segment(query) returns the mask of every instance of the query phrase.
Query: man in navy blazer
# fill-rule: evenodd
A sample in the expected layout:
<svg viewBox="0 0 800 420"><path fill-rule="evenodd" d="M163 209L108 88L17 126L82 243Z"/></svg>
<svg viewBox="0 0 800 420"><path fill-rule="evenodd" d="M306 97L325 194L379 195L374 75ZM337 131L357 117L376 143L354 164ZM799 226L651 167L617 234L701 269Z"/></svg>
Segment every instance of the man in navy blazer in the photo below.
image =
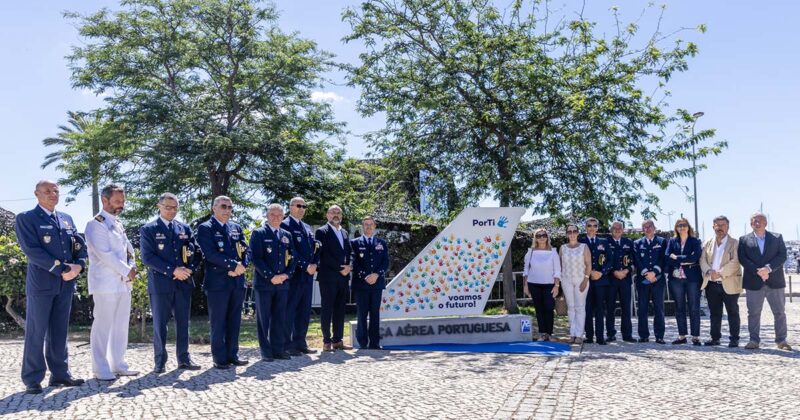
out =
<svg viewBox="0 0 800 420"><path fill-rule="evenodd" d="M17 215L15 227L18 241L28 260L26 280L26 313L24 343L21 377L28 394L38 394L42 392L41 382L49 368L51 373L49 386L77 386L84 383L83 379L73 378L68 365L67 335L71 305L77 277L85 271L87 252L84 240L79 236L72 218L67 214L54 210L59 201L59 187L55 182L43 180L37 183L34 193L39 203L35 208Z"/></svg>
<svg viewBox="0 0 800 420"><path fill-rule="evenodd" d="M328 223L315 231L315 238L320 244L320 262L317 279L319 283L321 298L321 326L323 337L323 351L345 350L352 349L351 345L346 347L343 342L345 308L349 292L349 280L352 269L351 260L351 245L347 231L341 227L342 217L342 209L338 206L333 204L328 210L326 215Z"/></svg>
<svg viewBox="0 0 800 420"><path fill-rule="evenodd" d="M654 235L656 230L654 223L650 218L641 223L645 236L634 242L634 261L637 272L636 284L637 290L638 325L639 343L649 342L648 310L649 304L652 300L654 311L653 327L656 343L665 344L664 338L665 328L664 305L664 293L666 285L665 271L666 255L666 241L662 238Z"/></svg>
<svg viewBox="0 0 800 420"><path fill-rule="evenodd" d="M230 221L233 210L231 198L224 196L219 196L214 199L212 208L213 216L198 227L197 240L205 258L204 281L203 288L207 297L209 314L212 358L216 369L229 369L231 365L244 366L249 362L238 357L241 314L245 292L245 272L249 262L246 241L241 226Z"/></svg>
<svg viewBox="0 0 800 420"><path fill-rule="evenodd" d="M612 256L612 269L609 275L609 295L608 310L606 317L607 341L616 341L615 317L616 301L619 300L621 312L621 329L623 342L636 342L632 335L631 280L634 270L633 243L631 239L622 236L624 232L624 224L620 221L614 221L611 226L612 237L608 241Z"/></svg>
<svg viewBox="0 0 800 420"><path fill-rule="evenodd" d="M175 219L179 208L178 198L173 193L163 193L158 200L159 217L140 228L140 249L142 263L148 267L148 292L151 304L153 323L154 373L159 374L165 372L165 365L168 357L166 352L167 326L170 317L174 315L176 330L176 353L179 369L198 370L200 366L192 362L188 351L189 339L189 325L192 291L194 287L193 274L197 264L195 256L196 244L189 226Z"/></svg>
<svg viewBox="0 0 800 420"><path fill-rule="evenodd" d="M285 327L286 334L285 345L287 353L291 356L316 353L316 350L309 348L306 339L311 313L314 277L319 261L319 256L317 252L317 244L310 226L302 221L308 207L303 197L295 197L290 202L289 209L290 215L283 220L281 227L292 235L292 241L295 252L294 258L295 268L288 281L289 287Z"/></svg>
<svg viewBox="0 0 800 420"><path fill-rule="evenodd" d="M270 362L274 359L291 359L285 351L285 318L289 287L288 279L295 269L294 248L291 233L281 228L283 209L280 204L271 204L267 211L267 225L253 231L250 240L250 255L255 271L253 286L255 294L258 338L262 361Z"/></svg>
<svg viewBox="0 0 800 420"><path fill-rule="evenodd" d="M767 217L759 211L751 216L750 221L753 232L741 237L739 241L737 253L740 262L743 268L743 288L747 290L746 295L746 302L748 310L748 327L750 340L745 349L758 349L760 344L760 319L764 300L766 299L773 313L775 325L775 341L779 349L786 350L792 350L786 341L787 335L787 327L785 311L785 279L783 269L787 256L787 250L781 235L766 230L767 224Z"/></svg>
<svg viewBox="0 0 800 420"><path fill-rule="evenodd" d="M604 317L607 310L608 289L610 284L607 274L611 271L613 261L611 250L607 240L596 236L599 223L596 218L587 218L586 223L587 236L579 241L588 245L591 255L592 270L590 276L589 290L587 294L585 327L586 337L585 343L593 343L593 337L596 333L597 344L602 345L606 344L604 332Z"/></svg>
<svg viewBox="0 0 800 420"><path fill-rule="evenodd" d="M382 292L385 287L385 274L389 266L388 248L385 241L375 237L376 223L373 217L369 216L362 219L362 236L352 241L353 257L353 273L352 288L356 294L357 316L358 322L357 326L356 337L360 348L380 349L380 335L379 331L380 321L380 308Z"/></svg>

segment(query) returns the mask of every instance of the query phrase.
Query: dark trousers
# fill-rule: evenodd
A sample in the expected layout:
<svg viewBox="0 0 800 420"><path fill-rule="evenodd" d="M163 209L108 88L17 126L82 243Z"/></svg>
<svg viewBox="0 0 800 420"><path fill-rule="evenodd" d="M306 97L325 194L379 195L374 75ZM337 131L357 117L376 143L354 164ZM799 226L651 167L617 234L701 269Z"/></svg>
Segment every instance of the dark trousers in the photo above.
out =
<svg viewBox="0 0 800 420"><path fill-rule="evenodd" d="M192 289L177 288L172 293L150 294L150 298L153 323L153 338L154 360L155 366L163 368L167 362L168 356L166 350L168 323L171 317L175 318L176 338L176 356L179 364L188 364L190 360L188 349L189 341L189 324Z"/></svg>
<svg viewBox="0 0 800 420"><path fill-rule="evenodd" d="M241 326L241 314L246 288L233 288L224 290L206 291L209 315L212 359L215 364L228 364L238 359L240 324Z"/></svg>
<svg viewBox="0 0 800 420"><path fill-rule="evenodd" d="M360 289L355 291L357 310L357 324L356 337L360 348L379 348L380 344L380 308L383 289Z"/></svg>
<svg viewBox="0 0 800 420"><path fill-rule="evenodd" d="M288 300L286 310L285 334L286 332L285 346L286 350L304 350L308 348L306 338L310 321L312 296L313 290L313 276L304 271L297 270L289 280Z"/></svg>
<svg viewBox="0 0 800 420"><path fill-rule="evenodd" d="M555 300L552 295L553 284L542 284L528 283L528 286L536 314L538 330L540 334L553 334L554 316Z"/></svg>
<svg viewBox="0 0 800 420"><path fill-rule="evenodd" d="M26 307L25 334L21 378L23 383L27 386L40 384L49 368L51 375L50 381L68 379L71 375L68 366L68 358L67 339L69 319L74 288L62 283L59 294L42 296L27 295L26 300Z"/></svg>
<svg viewBox="0 0 800 420"><path fill-rule="evenodd" d="M608 309L606 315L606 327L607 337L616 336L615 319L616 302L619 301L621 310L621 323L622 337L628 339L632 338L632 324L631 315L632 311L631 304L631 283L629 279L621 280L612 277L610 286L608 286L608 295L607 299L608 305Z"/></svg>
<svg viewBox="0 0 800 420"><path fill-rule="evenodd" d="M664 302L665 282L663 279L653 284L641 284L642 278L637 278L636 282L637 294L638 322L638 329L639 337L645 339L650 337L648 321L648 305L652 301L654 309L653 328L656 339L663 339L665 331Z"/></svg>
<svg viewBox="0 0 800 420"><path fill-rule="evenodd" d="M598 342L605 341L604 330L604 317L607 310L608 286L598 286L595 282L590 280L586 306L585 330L586 338L590 339L595 335Z"/></svg>
<svg viewBox="0 0 800 420"><path fill-rule="evenodd" d="M705 288L710 314L710 335L713 340L719 340L721 337L721 328L723 309L723 304L728 317L729 331L729 339L738 341L740 337L740 319L738 301L740 294L726 294L721 283L709 282Z"/></svg>
<svg viewBox="0 0 800 420"><path fill-rule="evenodd" d="M286 306L288 298L288 290L284 289L282 290L254 290L256 304L257 326L257 333L260 351L262 358L270 358L285 351L285 322Z"/></svg>
<svg viewBox="0 0 800 420"><path fill-rule="evenodd" d="M345 308L348 297L349 289L348 281L336 279L332 281L319 282L321 298L321 326L324 343L337 343L342 341L343 336Z"/></svg>
<svg viewBox="0 0 800 420"><path fill-rule="evenodd" d="M685 279L679 279L671 278L669 281L669 288L675 302L675 314L676 322L678 327L679 335L684 336L691 331L691 336L695 337L699 337L700 333L700 283L696 281L688 281ZM690 321L690 331L687 331L687 323L686 318L688 310Z"/></svg>

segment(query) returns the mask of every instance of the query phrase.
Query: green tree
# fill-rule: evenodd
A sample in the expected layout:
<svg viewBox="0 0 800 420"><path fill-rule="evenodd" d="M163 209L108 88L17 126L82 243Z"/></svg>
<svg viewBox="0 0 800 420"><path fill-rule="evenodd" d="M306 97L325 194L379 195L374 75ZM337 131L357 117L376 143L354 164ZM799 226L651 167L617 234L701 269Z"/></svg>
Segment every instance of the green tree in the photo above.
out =
<svg viewBox="0 0 800 420"><path fill-rule="evenodd" d="M555 18L545 2L516 0L501 12L490 0L368 0L343 14L353 31L345 41L361 41L367 46L359 65L352 68L350 83L361 88L360 111L365 115L385 113L387 127L370 135L371 144L393 162L411 162L433 173L426 186L443 204L447 186L456 188L460 206L474 204L487 195L499 200L501 206L531 207L536 213L593 215L601 219L626 216L639 204L648 216L659 203L654 191L692 173L691 160L722 152L725 143L703 144L714 132L706 129L693 137L681 128L692 118L685 110L667 116L664 100L666 84L675 73L688 70L687 60L698 52L697 45L661 33L659 28L645 38L636 24L625 25L617 20L617 32L609 37L599 34L595 24L582 16ZM505 307L516 313L510 257L503 264ZM656 86L653 94L643 92L646 85Z"/></svg>
<svg viewBox="0 0 800 420"><path fill-rule="evenodd" d="M25 318L15 310L14 305L24 298L25 294L25 284L27 260L16 239L15 235L0 235L0 296L6 297L5 310L17 324L21 328L25 327Z"/></svg>
<svg viewBox="0 0 800 420"><path fill-rule="evenodd" d="M181 196L183 205L207 214L211 198L222 194L232 196L238 205L253 206L253 198L286 199L295 191L313 192L322 188L323 182L317 175L318 169L328 164L328 138L339 135L342 126L333 120L330 104L311 101L312 90L321 86L321 74L333 68L330 54L318 49L314 42L280 31L277 21L278 16L272 4L253 0L130 0L122 2L119 11L104 10L84 16L67 12L67 17L76 21L86 45L74 46L69 59L74 86L109 93L108 104L115 117L129 125L137 143L134 170L126 171L125 182L138 192L129 218L150 214L155 197L163 191L171 191Z"/></svg>
<svg viewBox="0 0 800 420"><path fill-rule="evenodd" d="M60 184L72 187L67 202L73 201L75 196L87 187L91 188L93 215L100 212L99 191L99 184L119 176L119 164L126 160L130 145L123 131L118 125L103 116L102 112L86 113L68 111L68 124L59 126L60 131L56 137L45 138L42 142L46 147L59 147L59 149L46 155L45 160L41 165L43 169L55 163L58 170L65 174L65 177L59 180Z"/></svg>

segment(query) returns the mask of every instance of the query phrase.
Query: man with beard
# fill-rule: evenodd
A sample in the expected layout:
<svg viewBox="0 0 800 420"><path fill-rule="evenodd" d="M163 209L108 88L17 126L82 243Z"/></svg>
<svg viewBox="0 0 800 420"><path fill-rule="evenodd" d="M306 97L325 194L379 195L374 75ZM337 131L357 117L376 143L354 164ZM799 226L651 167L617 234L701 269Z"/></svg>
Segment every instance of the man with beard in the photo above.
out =
<svg viewBox="0 0 800 420"><path fill-rule="evenodd" d="M342 209L338 206L333 204L328 210L326 215L328 223L318 229L315 233L315 238L320 244L320 263L318 279L321 297L321 326L323 337L323 350L329 352L337 349L346 350L352 349L352 347L343 345L343 335L345 308L349 291L349 280L352 269L351 262L351 246L347 231L341 227L342 217Z"/></svg>

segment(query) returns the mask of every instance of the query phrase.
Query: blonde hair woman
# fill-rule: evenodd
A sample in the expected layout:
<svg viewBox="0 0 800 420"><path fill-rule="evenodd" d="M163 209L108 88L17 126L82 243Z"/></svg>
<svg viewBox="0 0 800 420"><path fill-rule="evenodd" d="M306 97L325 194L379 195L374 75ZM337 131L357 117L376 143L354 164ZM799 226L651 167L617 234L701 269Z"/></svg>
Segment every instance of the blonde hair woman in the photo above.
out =
<svg viewBox="0 0 800 420"><path fill-rule="evenodd" d="M570 343L582 344L586 315L585 310L591 267L591 252L586 244L578 242L579 228L574 224L568 224L566 230L568 242L560 246L560 252L562 271L562 286L567 303L570 332Z"/></svg>
<svg viewBox="0 0 800 420"><path fill-rule="evenodd" d="M555 300L560 286L561 268L560 259L557 252L551 245L547 231L541 227L534 232L534 239L531 247L525 255L523 272L524 286L524 295L531 298L535 309L540 338L543 341L550 341L553 334Z"/></svg>

